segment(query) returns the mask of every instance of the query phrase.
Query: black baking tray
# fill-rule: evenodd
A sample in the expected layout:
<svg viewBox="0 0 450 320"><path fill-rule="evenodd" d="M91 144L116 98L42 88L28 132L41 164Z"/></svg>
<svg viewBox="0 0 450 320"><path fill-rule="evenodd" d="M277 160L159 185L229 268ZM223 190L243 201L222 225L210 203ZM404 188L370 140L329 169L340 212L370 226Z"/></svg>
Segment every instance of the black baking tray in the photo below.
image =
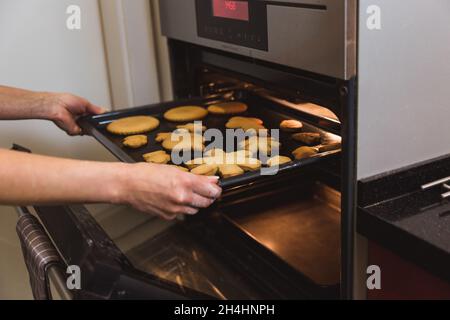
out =
<svg viewBox="0 0 450 320"><path fill-rule="evenodd" d="M232 99L246 103L249 107L248 112L239 116L256 117L262 119L266 128L271 129L279 129L280 122L287 119L294 119L304 122L303 132L316 132L322 135L322 144L331 144L340 141L340 137L305 121L302 112L245 90L238 91L209 98L197 98L174 101L116 111L94 116L87 116L80 118L78 122L84 133L94 137L120 160L129 163L144 162L142 155L151 152L163 149L161 144L155 142L156 135L161 132L169 132L174 131L179 123L172 123L165 120L162 115L168 110L179 106L192 105L207 106L214 103L226 101ZM148 145L136 150L132 150L122 146L123 136L113 135L106 130L106 126L113 121L121 118L138 115L150 115L159 119L161 123L158 129L148 134L149 141ZM222 188L227 190L267 180L272 180L313 165L337 155L341 149L321 153L310 158L299 160L280 166L277 174L272 176L262 175L259 171L251 172L235 177L219 180ZM291 138L292 134L280 131L280 140L281 144L280 155L292 156L291 152L302 145ZM226 123L231 116L223 116L209 115L202 121L207 128L215 128L224 132Z"/></svg>

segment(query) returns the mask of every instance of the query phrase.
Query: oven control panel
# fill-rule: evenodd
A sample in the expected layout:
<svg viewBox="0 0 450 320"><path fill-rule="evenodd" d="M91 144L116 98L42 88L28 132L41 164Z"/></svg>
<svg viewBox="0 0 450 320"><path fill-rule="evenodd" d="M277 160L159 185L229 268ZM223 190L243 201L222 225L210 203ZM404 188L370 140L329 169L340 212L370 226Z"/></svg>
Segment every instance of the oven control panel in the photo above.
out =
<svg viewBox="0 0 450 320"><path fill-rule="evenodd" d="M205 38L235 44L245 47L268 51L267 11L265 3L260 1L240 1L218 0L196 0L197 26L198 36Z"/></svg>
<svg viewBox="0 0 450 320"><path fill-rule="evenodd" d="M349 79L356 74L356 52L357 0L189 0L159 0L162 33L169 38L240 55L267 62L341 79Z"/></svg>

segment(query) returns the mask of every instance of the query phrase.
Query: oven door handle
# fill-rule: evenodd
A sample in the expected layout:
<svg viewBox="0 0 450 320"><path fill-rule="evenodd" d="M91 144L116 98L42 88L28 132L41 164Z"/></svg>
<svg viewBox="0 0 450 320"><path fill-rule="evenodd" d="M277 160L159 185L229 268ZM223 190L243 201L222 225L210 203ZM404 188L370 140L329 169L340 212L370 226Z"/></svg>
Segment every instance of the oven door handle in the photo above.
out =
<svg viewBox="0 0 450 320"><path fill-rule="evenodd" d="M45 289L43 291L44 295L40 296L33 287L33 294L36 299L43 298L52 298L56 296L52 292L53 287L57 292L58 297L62 300L72 300L73 296L67 287L65 277L60 263L52 263L47 266L44 266ZM19 232L19 223L21 220L26 218L33 219L38 226L36 232L40 231L47 242L51 246L50 249L54 251L58 256L58 260L62 261L61 258L54 247L45 230L36 218L35 218L27 207L17 207L18 217L19 215L18 228L18 234ZM26 237L21 237L19 233L20 240L22 245L22 249L26 265L31 279L36 276L33 271L29 269L31 266L27 260L27 257L31 257L32 253L29 251L33 250L33 246L28 241ZM28 153L32 153L33 152L29 149L14 143L10 150ZM40 281L35 279L32 281Z"/></svg>
<svg viewBox="0 0 450 320"><path fill-rule="evenodd" d="M40 222L26 207L17 207L19 217L16 228L22 248L24 259L29 275L33 295L36 300L46 300L53 299L52 288L56 289L57 296L63 300L72 300L73 296L67 288L62 268L63 264L61 258Z"/></svg>

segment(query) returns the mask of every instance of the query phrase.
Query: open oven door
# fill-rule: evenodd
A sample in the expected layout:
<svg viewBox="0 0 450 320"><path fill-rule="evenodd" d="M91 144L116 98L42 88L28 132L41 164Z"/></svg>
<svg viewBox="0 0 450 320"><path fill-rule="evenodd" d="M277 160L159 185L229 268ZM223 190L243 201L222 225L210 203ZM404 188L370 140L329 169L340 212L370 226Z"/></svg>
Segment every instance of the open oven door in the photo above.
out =
<svg viewBox="0 0 450 320"><path fill-rule="evenodd" d="M70 206L60 207L36 207L35 211L67 266L75 265L81 268L81 290L72 291L73 298L84 299L281 299L337 298L339 294L339 247L339 209L330 198L339 196L330 188L317 185L314 192L305 190L305 195L300 199L292 194L284 196L272 195L264 203L263 208L254 204L257 199L249 199L244 202L232 203L199 213L197 217L172 221L165 221L124 207L108 205ZM274 215L280 216L278 220L274 219ZM295 223L298 227L288 226Z"/></svg>
<svg viewBox="0 0 450 320"><path fill-rule="evenodd" d="M167 281L154 275L142 272L135 268L126 256L96 221L94 216L98 217L105 213L113 215L118 212L118 208L110 207L104 207L91 214L84 206L61 206L57 207L35 207L30 210L35 212L53 242L66 266L78 266L80 271L81 288L69 289L64 287L66 283L60 281L58 291L63 292L75 299L202 299L209 298L209 296L175 283ZM122 221L115 225L116 229L110 229L111 235L115 235L119 238L124 235L120 231L132 231L134 221L130 218L132 214L125 214ZM116 239L117 243L121 243L120 239ZM115 215L115 219L121 217ZM136 236L136 232L130 234ZM66 274L68 278L72 274ZM145 216L140 217L145 220Z"/></svg>

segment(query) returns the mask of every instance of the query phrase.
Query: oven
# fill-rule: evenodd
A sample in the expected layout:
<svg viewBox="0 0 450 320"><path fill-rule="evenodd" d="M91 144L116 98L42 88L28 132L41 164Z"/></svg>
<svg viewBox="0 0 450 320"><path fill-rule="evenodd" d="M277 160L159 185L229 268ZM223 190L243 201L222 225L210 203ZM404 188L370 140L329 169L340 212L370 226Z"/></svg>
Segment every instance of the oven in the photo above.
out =
<svg viewBox="0 0 450 320"><path fill-rule="evenodd" d="M444 63L450 52L448 21L449 1L435 0L432 7L426 1L410 1L407 16L401 1L365 0L161 0L159 4L162 31L168 42L174 100L80 119L83 130L125 163L142 161L142 153L158 150L153 142L143 149L132 152L121 147L121 139L110 135L105 128L111 121L131 115L153 115L162 120L160 130L173 130L176 126L163 120L162 113L174 107L188 105L208 106L218 102L241 101L249 106L246 116L260 118L269 129L277 129L283 120L293 119L303 122L304 131L318 133L322 139L315 155L281 166L276 174L264 175L259 171L219 180L225 193L215 205L193 217L182 217L170 223L121 206L99 205L21 208L20 213L32 212L38 218L61 259L60 267L48 270L62 297L105 299L323 299L448 297L450 290L449 178L450 170L447 86L450 81L450 64ZM81 290L66 292L64 268L68 266L78 266L81 271ZM288 155L297 145L288 133L280 133L281 155ZM205 119L207 127L224 131L226 119L209 116ZM366 280L377 273L384 282L380 288ZM154 140L157 131L149 134L150 141Z"/></svg>
<svg viewBox="0 0 450 320"><path fill-rule="evenodd" d="M130 115L153 114L161 118L162 112L178 105L206 105L227 101L242 101L249 106L248 116L261 118L268 127L276 130L282 120L293 119L302 121L307 131L320 133L324 142L316 156L298 161L281 168L278 174L265 176L257 172L221 181L224 191L222 198L210 208L193 217L185 217L169 222L145 215L126 207L107 205L94 205L32 208L52 240L66 266L77 265L82 271L82 290L74 292L74 298L129 299L133 298L152 299L328 299L351 298L353 288L353 252L356 199L356 28L357 5L355 0L263 1L185 0L160 0L160 13L163 33L168 39L174 95L174 101L123 110L81 119L80 124L86 132L107 148L121 161L130 162L142 161L141 152L153 151L152 146L145 150L133 152L124 151L119 140L106 132L105 126L113 120ZM296 146L289 136L282 133L282 153L291 151ZM207 119L208 127L223 128L224 123ZM170 129L170 124L162 123L163 129Z"/></svg>

